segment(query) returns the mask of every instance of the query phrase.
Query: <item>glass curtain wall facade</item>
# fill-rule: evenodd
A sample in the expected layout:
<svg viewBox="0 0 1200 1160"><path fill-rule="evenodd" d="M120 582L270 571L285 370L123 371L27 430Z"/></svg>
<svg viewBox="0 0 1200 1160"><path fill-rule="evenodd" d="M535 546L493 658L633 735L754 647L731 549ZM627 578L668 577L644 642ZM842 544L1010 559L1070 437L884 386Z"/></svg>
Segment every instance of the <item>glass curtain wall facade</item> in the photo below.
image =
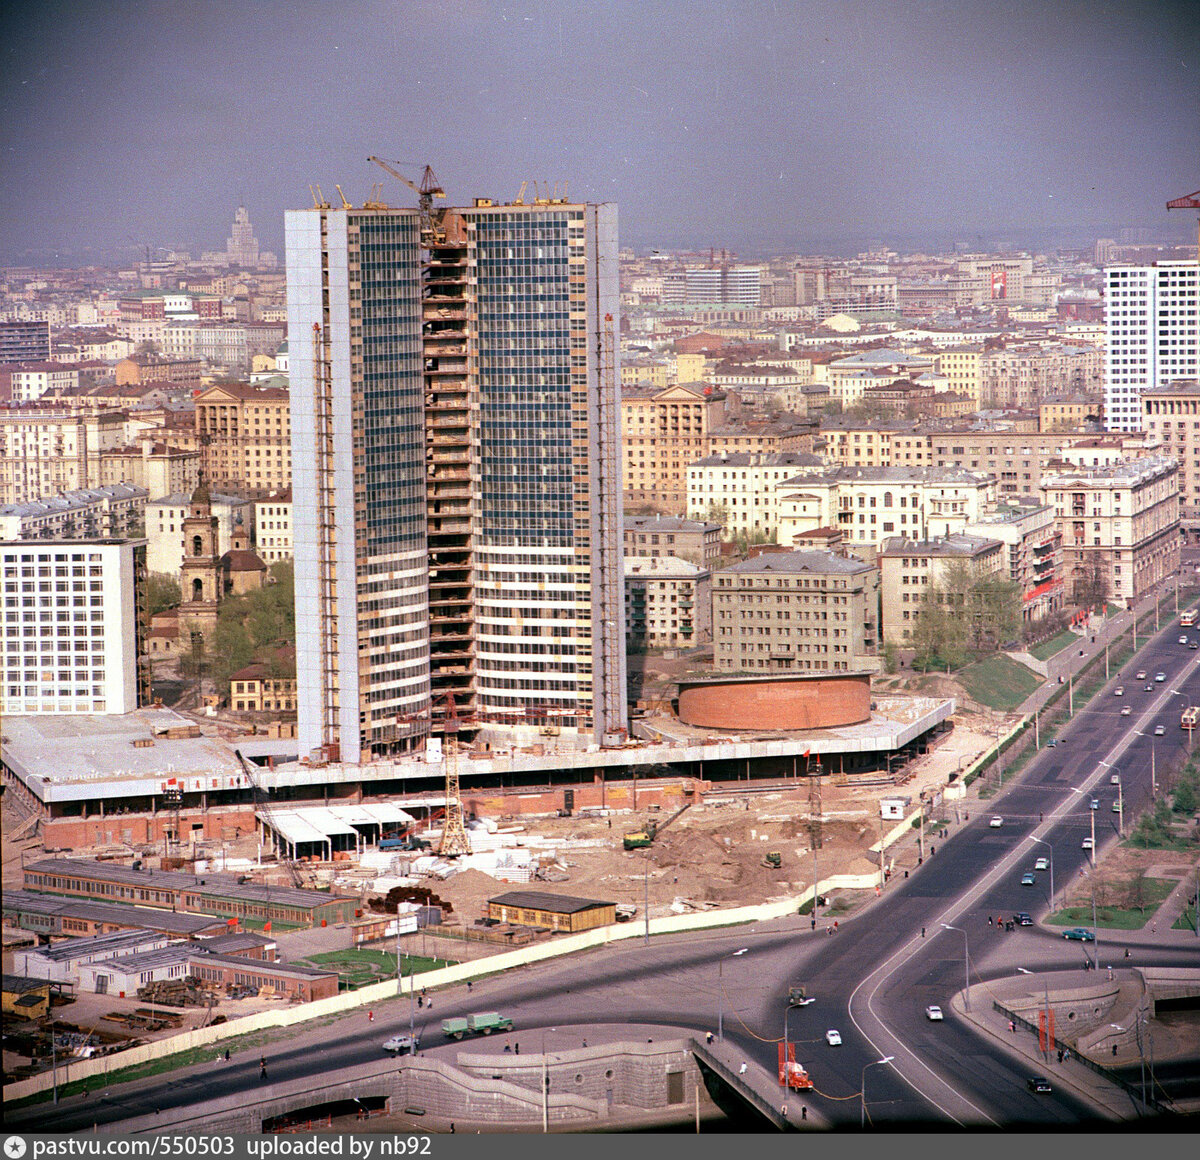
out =
<svg viewBox="0 0 1200 1160"><path fill-rule="evenodd" d="M626 712L619 448L618 285L616 207L557 202L501 206L481 200L471 209L444 209L424 224L416 210L304 210L286 215L291 370L299 750L352 761L417 749L452 703L468 729L523 741L558 732L586 742L622 739Z"/></svg>
<svg viewBox="0 0 1200 1160"><path fill-rule="evenodd" d="M619 494L616 213L613 206L551 204L478 207L461 211L467 226L474 287L473 337L479 449L479 529L475 540L476 698L483 724L602 739L623 729L625 713L622 557Z"/></svg>
<svg viewBox="0 0 1200 1160"><path fill-rule="evenodd" d="M319 751L348 762L417 748L429 729L429 683L420 240L418 215L412 210L367 211L316 209L288 212L286 222L292 408L294 553L296 568L298 739L302 757Z"/></svg>

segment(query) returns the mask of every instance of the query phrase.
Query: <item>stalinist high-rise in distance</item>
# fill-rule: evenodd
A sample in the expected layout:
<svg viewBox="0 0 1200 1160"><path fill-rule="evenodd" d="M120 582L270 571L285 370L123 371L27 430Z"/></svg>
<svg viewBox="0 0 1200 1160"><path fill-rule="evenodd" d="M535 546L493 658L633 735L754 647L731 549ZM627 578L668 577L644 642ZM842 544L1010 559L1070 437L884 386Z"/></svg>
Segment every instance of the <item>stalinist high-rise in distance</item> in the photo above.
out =
<svg viewBox="0 0 1200 1160"><path fill-rule="evenodd" d="M555 735L583 744L619 741L626 727L619 449L618 285L616 207L549 199L500 205L479 197L470 208L435 208L427 191L418 208L318 206L286 214L292 421L299 749L351 762L417 750L450 712L471 732L520 741Z"/></svg>

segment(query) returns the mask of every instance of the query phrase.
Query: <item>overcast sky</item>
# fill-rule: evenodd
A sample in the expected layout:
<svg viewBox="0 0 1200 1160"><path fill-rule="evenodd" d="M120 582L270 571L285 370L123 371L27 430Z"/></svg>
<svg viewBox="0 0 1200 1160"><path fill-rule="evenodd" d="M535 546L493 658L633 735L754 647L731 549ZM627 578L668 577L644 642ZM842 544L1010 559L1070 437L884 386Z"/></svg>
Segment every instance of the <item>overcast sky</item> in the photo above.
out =
<svg viewBox="0 0 1200 1160"><path fill-rule="evenodd" d="M618 201L623 244L640 247L725 246L745 251L1012 240L1021 244L1085 241L1133 225L1190 238L1195 215L1164 210L1165 201L1200 188L1200 27L1195 0L962 0L956 3L871 0L657 0L471 2L467 0L185 0L154 2L42 0L4 6L0 24L0 261L80 261L89 247L106 252L141 244L223 249L235 206L244 201L264 247L282 250L282 211L310 204L310 181L335 200L334 182L357 204L380 179L392 204L411 204L412 195L365 160L369 153L401 162L413 178L430 162L454 204L479 196L511 199L524 179L568 182L572 199Z"/></svg>

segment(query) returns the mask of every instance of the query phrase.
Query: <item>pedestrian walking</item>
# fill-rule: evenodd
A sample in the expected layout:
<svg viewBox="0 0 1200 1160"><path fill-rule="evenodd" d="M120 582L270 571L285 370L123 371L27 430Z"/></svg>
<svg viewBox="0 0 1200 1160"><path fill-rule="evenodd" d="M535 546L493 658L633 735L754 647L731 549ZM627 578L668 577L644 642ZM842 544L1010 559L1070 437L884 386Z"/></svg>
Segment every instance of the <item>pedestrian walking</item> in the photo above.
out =
<svg viewBox="0 0 1200 1160"><path fill-rule="evenodd" d="M747 1062L742 1062L739 1069L739 1075L746 1073L747 1069Z"/></svg>
<svg viewBox="0 0 1200 1160"><path fill-rule="evenodd" d="M991 915L989 914L987 919L989 927L993 925L993 920Z"/></svg>
<svg viewBox="0 0 1200 1160"><path fill-rule="evenodd" d="M451 1121L450 1126L450 1134L455 1134L456 1130L455 1123Z"/></svg>
<svg viewBox="0 0 1200 1160"><path fill-rule="evenodd" d="M1061 1048L1057 1052L1057 1060L1060 1065L1063 1061L1063 1052Z"/></svg>
<svg viewBox="0 0 1200 1160"><path fill-rule="evenodd" d="M229 1049L226 1049L224 1053L224 1058L226 1062L230 1062L231 1056Z"/></svg>
<svg viewBox="0 0 1200 1160"><path fill-rule="evenodd" d="M1010 1033L1015 1033L1015 1021L1011 1020L1010 1019L1009 1024Z"/></svg>
<svg viewBox="0 0 1200 1160"><path fill-rule="evenodd" d="M816 925L816 921L815 917L810 920L810 925L812 930L815 931Z"/></svg>
<svg viewBox="0 0 1200 1160"><path fill-rule="evenodd" d="M264 1056L260 1058L260 1082L267 1080L267 1062Z"/></svg>
<svg viewBox="0 0 1200 1160"><path fill-rule="evenodd" d="M472 988L472 981L468 980L466 986L467 984L467 988L468 992L471 992Z"/></svg>
<svg viewBox="0 0 1200 1160"><path fill-rule="evenodd" d="M519 1042L514 1043L514 1054L519 1055Z"/></svg>
<svg viewBox="0 0 1200 1160"><path fill-rule="evenodd" d="M1124 958L1129 959L1131 956L1130 950L1127 946L1124 951Z"/></svg>
<svg viewBox="0 0 1200 1160"><path fill-rule="evenodd" d="M838 922L836 919L833 924L834 931L837 932L838 928Z"/></svg>
<svg viewBox="0 0 1200 1160"><path fill-rule="evenodd" d="M801 1112L801 1119L806 1121L807 1117L807 1109L805 1105L802 1105Z"/></svg>
<svg viewBox="0 0 1200 1160"><path fill-rule="evenodd" d="M586 1039L585 1037L582 1041L582 1047L587 1049L588 1045L588 1044Z"/></svg>
<svg viewBox="0 0 1200 1160"><path fill-rule="evenodd" d="M924 938L926 937L926 928L923 926L921 929L921 937Z"/></svg>

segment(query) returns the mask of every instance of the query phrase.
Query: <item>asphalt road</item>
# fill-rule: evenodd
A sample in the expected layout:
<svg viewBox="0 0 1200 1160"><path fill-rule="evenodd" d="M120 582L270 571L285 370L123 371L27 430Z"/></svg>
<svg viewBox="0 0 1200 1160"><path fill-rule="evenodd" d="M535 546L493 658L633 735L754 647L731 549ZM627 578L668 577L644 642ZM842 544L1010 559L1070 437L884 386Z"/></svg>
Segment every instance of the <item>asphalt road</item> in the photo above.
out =
<svg viewBox="0 0 1200 1160"><path fill-rule="evenodd" d="M867 1110L873 1124L1069 1125L1094 1120L1095 1112L1056 1082L1053 1094L1036 1096L1025 1088L1029 1072L951 1013L950 998L964 986L963 934L941 929L943 921L963 929L970 949L972 982L1026 969L1081 967L1086 948L1038 926L999 934L985 916L1027 910L1037 919L1049 909L1049 873L1038 873L1035 886L1021 886L1020 878L1047 849L1028 840L1033 833L1051 843L1057 891L1090 863L1079 843L1091 830L1090 796L1101 798L1095 817L1097 847L1117 840L1110 772L1118 767L1130 816L1150 798L1150 746L1155 745L1159 771L1187 745L1178 721L1188 693L1200 702L1200 654L1177 645L1178 628L1167 625L1125 670L1148 669L1152 689L1126 678L1124 699L1103 692L986 812L977 811L910 879L890 884L883 897L830 937L801 918L719 932L638 940L495 977L437 996L435 1010L417 1012L427 1048L442 1041L436 1026L443 1017L496 1008L517 1020L511 1039L537 1051L546 1027L550 1047L578 1046L571 1031L607 1024L616 1038L625 1024L642 1023L716 1030L720 1010L727 1035L747 1057L772 1071L784 1023L815 1083L813 1108L839 1126L858 1125L863 1068L885 1055L896 1055L892 1064L870 1067L866 1083ZM61 1103L53 1115L54 1130L74 1131L259 1087L257 1048L224 1062ZM381 1040L409 1025L409 1006L400 1001L377 1009L374 1024L361 1014L280 1041L267 1049L271 1081L311 1077L381 1058ZM1190 948L1138 947L1133 965L1195 963ZM818 1001L787 1012L787 986L805 982ZM47 1127L46 1106L8 1116L10 1124ZM1124 951L1101 935L1100 964L1117 963ZM944 1023L927 1022L923 1009L935 1002L948 1013ZM843 1046L827 1047L823 1034L831 1026L842 1031ZM987 825L993 811L1005 817L999 830ZM1151 736L1157 723L1165 725L1165 737Z"/></svg>

